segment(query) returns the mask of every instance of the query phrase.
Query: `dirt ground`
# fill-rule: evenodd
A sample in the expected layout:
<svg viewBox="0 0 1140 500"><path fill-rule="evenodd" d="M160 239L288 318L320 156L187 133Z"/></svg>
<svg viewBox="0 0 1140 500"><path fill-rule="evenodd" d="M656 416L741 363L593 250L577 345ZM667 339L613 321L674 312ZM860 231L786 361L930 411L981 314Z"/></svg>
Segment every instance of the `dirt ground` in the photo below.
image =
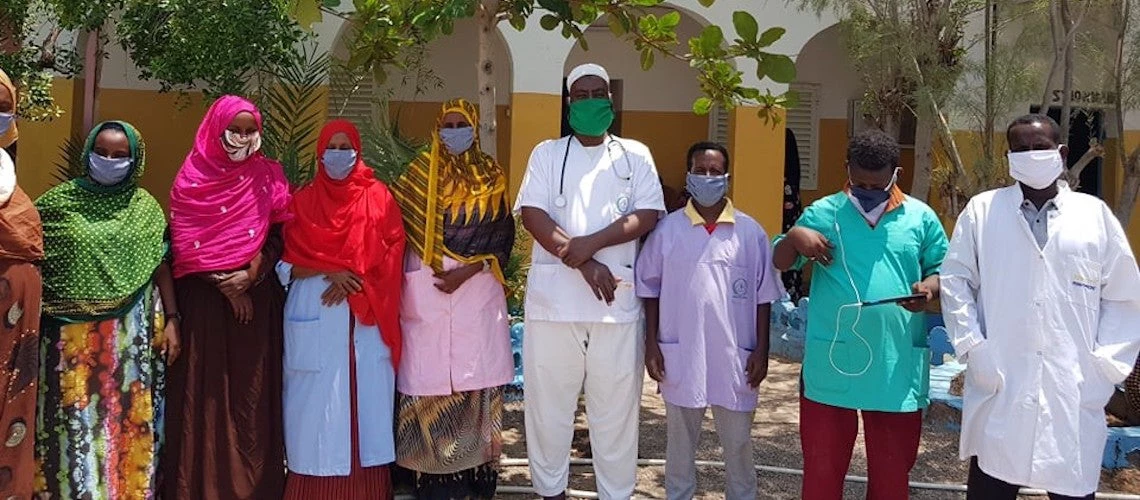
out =
<svg viewBox="0 0 1140 500"><path fill-rule="evenodd" d="M752 433L757 464L802 469L798 429L798 363L772 360L769 375L761 387L759 404ZM926 420L918 462L912 474L912 481L960 484L966 480L967 466L957 458L958 434L947 430L936 420L947 417L933 412ZM639 457L645 459L663 459L665 455L665 408L654 383L647 376L642 398ZM523 423L523 402L507 404L504 425L504 454L510 458L525 458ZM800 495L800 476L761 472L759 478L760 497L766 499L798 499ZM640 467L636 495L642 498L664 498L664 472L662 467ZM700 468L698 472L697 499L723 499L723 471L717 468ZM710 414L706 419L697 459L717 461L721 459ZM574 458L588 458L590 453L586 422L580 411L572 452ZM572 467L570 488L596 492L590 467ZM525 486L529 484L527 467L505 467L501 474L501 485ZM849 475L866 476L865 450L860 436L855 449ZM914 489L910 497L917 500L964 499L964 494ZM863 484L848 483L845 498L857 499L865 497ZM1102 491L1113 491L1108 487L1117 478L1104 477ZM533 498L533 496L499 494L501 498Z"/></svg>

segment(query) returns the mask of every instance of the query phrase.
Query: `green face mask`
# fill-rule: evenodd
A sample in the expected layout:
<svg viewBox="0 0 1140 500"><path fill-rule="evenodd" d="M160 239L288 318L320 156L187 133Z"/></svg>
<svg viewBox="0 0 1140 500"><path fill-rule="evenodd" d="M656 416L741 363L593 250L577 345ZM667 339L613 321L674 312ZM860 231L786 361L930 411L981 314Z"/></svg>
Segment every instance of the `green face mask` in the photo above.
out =
<svg viewBox="0 0 1140 500"><path fill-rule="evenodd" d="M569 106L569 123L572 129L579 135L590 137L601 137L605 134L613 122L614 114L612 103L609 99L601 98L590 98L572 102Z"/></svg>

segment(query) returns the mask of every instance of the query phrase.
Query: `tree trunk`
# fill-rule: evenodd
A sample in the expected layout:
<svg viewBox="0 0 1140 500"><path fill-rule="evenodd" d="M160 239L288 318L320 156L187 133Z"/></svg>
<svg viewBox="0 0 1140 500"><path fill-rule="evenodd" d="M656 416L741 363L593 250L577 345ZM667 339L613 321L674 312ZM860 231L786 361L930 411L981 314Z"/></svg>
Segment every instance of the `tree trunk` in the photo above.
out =
<svg viewBox="0 0 1140 500"><path fill-rule="evenodd" d="M84 70L83 126L84 135L93 128L96 111L98 86L101 70L102 62L101 38L99 30L86 31Z"/></svg>
<svg viewBox="0 0 1140 500"><path fill-rule="evenodd" d="M1073 35L1079 27L1072 22L1069 0L1061 0L1060 9L1062 25L1066 36L1065 40L1062 91L1062 101L1059 124L1061 128L1060 132L1061 140L1065 143L1069 142L1069 133L1071 126L1071 101L1073 82L1075 39ZM1047 114L1047 110L1043 110L1043 114Z"/></svg>
<svg viewBox="0 0 1140 500"><path fill-rule="evenodd" d="M482 151L493 158L497 157L497 114L496 81L493 62L493 43L498 20L497 15L499 0L483 0L480 4L477 14L478 28L478 56L477 83L479 91L479 111L480 117L479 134Z"/></svg>
<svg viewBox="0 0 1140 500"><path fill-rule="evenodd" d="M1116 207L1115 214L1123 227L1127 228L1140 191L1140 158L1140 148L1137 148L1130 157L1130 165L1125 165L1125 170L1121 193Z"/></svg>
<svg viewBox="0 0 1140 500"><path fill-rule="evenodd" d="M917 117L914 150L914 167L913 180L909 194L915 198L927 202L930 193L933 162L933 136L935 125L932 121L930 112L923 112Z"/></svg>

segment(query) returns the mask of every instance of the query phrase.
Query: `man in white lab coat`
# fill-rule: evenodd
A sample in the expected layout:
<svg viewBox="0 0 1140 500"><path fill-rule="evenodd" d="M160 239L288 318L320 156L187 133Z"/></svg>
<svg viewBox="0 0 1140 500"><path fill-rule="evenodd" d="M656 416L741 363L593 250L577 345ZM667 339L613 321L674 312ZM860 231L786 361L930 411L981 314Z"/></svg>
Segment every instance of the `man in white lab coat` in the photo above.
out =
<svg viewBox="0 0 1140 500"><path fill-rule="evenodd" d="M1094 498L1106 439L1104 406L1117 384L1127 378L1140 351L1140 272L1119 221L1100 199L1071 191L1060 179L1068 149L1062 145L1058 125L1046 116L1028 115L1015 120L1008 129L1010 175L1018 185L983 193L972 199L958 220L941 273L942 305L946 325L958 356L967 361L960 456L971 461L968 500L1014 500L1019 486L1047 489L1053 499Z"/></svg>
<svg viewBox="0 0 1140 500"><path fill-rule="evenodd" d="M634 290L634 271L639 239L653 229L665 208L659 178L649 149L642 143L608 134L614 118L607 72L599 65L587 64L577 67L568 75L570 136L542 142L531 154L516 206L523 224L535 239L525 301L524 377L526 386L525 431L531 478L537 493L545 498L564 498L568 480L570 450L579 395L584 389L598 493L601 499L630 499L636 483L639 405L644 371L642 305Z"/></svg>

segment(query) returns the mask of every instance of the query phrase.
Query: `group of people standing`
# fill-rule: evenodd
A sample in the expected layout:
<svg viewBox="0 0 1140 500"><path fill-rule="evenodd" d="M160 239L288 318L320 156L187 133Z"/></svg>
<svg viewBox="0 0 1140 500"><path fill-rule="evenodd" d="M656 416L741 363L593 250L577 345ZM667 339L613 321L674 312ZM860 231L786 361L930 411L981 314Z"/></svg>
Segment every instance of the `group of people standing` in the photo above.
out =
<svg viewBox="0 0 1140 500"><path fill-rule="evenodd" d="M60 184L33 202L15 183L16 87L0 72L0 297L5 398L0 417L5 446L0 451L0 496L18 498L168 499L391 498L393 462L410 471L419 498L491 498L496 490L504 385L514 378L502 275L515 238L504 171L479 149L476 109L461 99L444 104L430 148L389 188L363 162L361 136L350 122L334 119L323 128L317 145L318 165L313 182L294 192L278 163L261 152L262 117L254 104L242 97L224 96L210 106L170 192L169 218L155 198L138 184L147 166L143 136L129 123L113 121L95 125L84 145L78 178Z"/></svg>
<svg viewBox="0 0 1140 500"><path fill-rule="evenodd" d="M531 480L543 498L566 498L575 415L584 390L599 496L609 500L634 496L643 375L659 382L667 417L666 492L670 499L692 498L696 485L695 452L704 415L711 407L726 463L726 497L739 500L758 496L751 433L760 385L767 375L770 304L785 295L780 272L814 267L800 397L800 427L804 458L803 499L840 499L861 415L867 443L870 500L906 498L929 396L929 355L923 311L939 297L958 356L968 361L961 455L971 461L969 499L1013 499L1019 486L1044 487L1056 498L1092 498L1105 438L1104 403L1140 354L1140 272L1119 224L1100 200L1072 192L1061 181L1066 151L1054 122L1036 114L1015 121L1008 130L1012 187L978 195L963 212L949 241L935 212L899 189L899 144L881 132L858 134L848 145L845 189L814 203L775 240L729 201L730 152L716 143L698 143L687 152L686 204L667 216L659 176L647 146L608 134L614 115L606 69L586 63L567 76L570 135L535 146L512 211L504 170L480 150L475 108L461 99L444 104L428 147L390 187L378 181L364 161L360 134L349 121L331 120L319 134L315 180L294 192L277 163L261 152L261 114L249 100L225 95L210 106L171 190L169 218L139 183L146 166L142 134L126 122L103 122L90 131L79 166L85 175L55 187L34 202L15 184L16 90L0 72L0 354L5 397L0 412L0 496L67 498L272 499L391 498L394 463L407 472L418 499L492 498L497 488L504 387L513 377L503 282L515 235L515 214L535 240L525 301L525 433Z"/></svg>

